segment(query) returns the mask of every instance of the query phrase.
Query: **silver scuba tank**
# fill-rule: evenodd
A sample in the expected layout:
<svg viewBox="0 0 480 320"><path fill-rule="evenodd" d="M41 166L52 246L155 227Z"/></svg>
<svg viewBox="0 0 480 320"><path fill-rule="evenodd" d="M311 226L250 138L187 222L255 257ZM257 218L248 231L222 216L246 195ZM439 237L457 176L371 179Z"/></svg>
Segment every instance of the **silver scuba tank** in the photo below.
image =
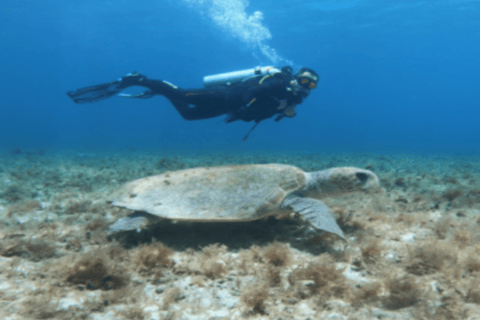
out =
<svg viewBox="0 0 480 320"><path fill-rule="evenodd" d="M267 66L265 67L258 67L250 69L243 70L206 76L203 78L204 86L207 87L217 85L230 85L242 82L250 78L262 75L269 75L281 72L279 69L271 66Z"/></svg>

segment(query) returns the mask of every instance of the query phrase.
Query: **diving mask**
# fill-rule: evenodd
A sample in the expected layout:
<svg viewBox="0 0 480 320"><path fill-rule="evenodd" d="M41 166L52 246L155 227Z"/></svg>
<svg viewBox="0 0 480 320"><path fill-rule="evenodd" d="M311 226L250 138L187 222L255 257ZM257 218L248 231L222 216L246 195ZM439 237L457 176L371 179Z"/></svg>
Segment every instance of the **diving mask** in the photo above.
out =
<svg viewBox="0 0 480 320"><path fill-rule="evenodd" d="M318 77L314 75L313 76L309 71L303 73L298 76L298 83L303 87L307 89L312 89L316 88L318 79Z"/></svg>

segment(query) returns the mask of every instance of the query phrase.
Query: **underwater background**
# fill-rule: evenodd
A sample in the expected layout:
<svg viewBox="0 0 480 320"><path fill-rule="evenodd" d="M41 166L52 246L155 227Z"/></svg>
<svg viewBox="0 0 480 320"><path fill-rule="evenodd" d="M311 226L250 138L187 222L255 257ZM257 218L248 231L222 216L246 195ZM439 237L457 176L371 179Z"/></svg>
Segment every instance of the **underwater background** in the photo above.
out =
<svg viewBox="0 0 480 320"><path fill-rule="evenodd" d="M480 320L480 78L480 1L454 0L417 1L317 0L294 1L274 0L142 0L64 0L22 1L2 0L0 10L0 320L56 319L61 320L304 320L309 319ZM114 201L123 184L158 174L169 185L171 171L204 167L273 163L293 165L307 173L334 167L358 167L378 176L379 188L335 195L321 192L315 205L334 216L347 241L313 228L305 217L312 214L312 206L293 212L272 210L272 217L240 222L180 221L174 214L134 230L119 231L111 226L137 213ZM75 104L65 93L71 90L113 81L133 71L186 88L202 88L203 76L270 65L313 68L322 77L318 86L296 110L297 115L275 123L272 118L261 122L245 143L241 140L254 123L221 123L223 117L198 121L185 121L164 96L144 100L116 97L90 104ZM251 190L242 197L229 187L251 184L239 174L237 185L217 183L212 199L239 198L239 205L252 206L260 196ZM193 191L202 190L208 182L189 180ZM182 203L186 197L172 192L172 203ZM257 179L265 189L283 187ZM234 217L239 215L238 206L224 208ZM216 201L198 197L206 209ZM129 87L124 93L138 93L144 88Z"/></svg>
<svg viewBox="0 0 480 320"><path fill-rule="evenodd" d="M292 1L268 0L249 2L242 0L112 1L20 1L4 0L0 6L0 52L2 100L1 105L0 147L4 149L26 148L67 149L143 148L221 150L332 151L414 152L476 154L480 144L479 110L480 38L479 1L455 0L427 1ZM283 66L291 63L295 69L309 67L320 73L320 84L297 109L297 116L277 123L270 119L264 120L245 143L240 140L253 124L239 121L228 125L219 122L222 118L198 121L185 121L164 97L159 96L146 100L131 100L118 97L87 105L75 105L64 93L82 87L112 81L132 71L137 71L153 79L167 80L183 88L201 87L203 76L266 65Z"/></svg>

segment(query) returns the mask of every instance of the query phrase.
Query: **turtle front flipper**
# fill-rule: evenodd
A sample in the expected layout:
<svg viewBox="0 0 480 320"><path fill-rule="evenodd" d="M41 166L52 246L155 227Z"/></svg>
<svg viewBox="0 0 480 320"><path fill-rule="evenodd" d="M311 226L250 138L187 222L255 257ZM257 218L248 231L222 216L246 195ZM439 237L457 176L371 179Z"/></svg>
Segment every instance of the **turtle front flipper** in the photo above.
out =
<svg viewBox="0 0 480 320"><path fill-rule="evenodd" d="M337 224L333 213L324 203L319 200L308 198L304 198L296 196L289 196L283 201L282 206L285 207L289 207L299 214L303 216L307 220L316 228L320 230L335 234L345 240L346 239L342 231Z"/></svg>
<svg viewBox="0 0 480 320"><path fill-rule="evenodd" d="M135 212L129 216L118 219L116 222L109 226L109 232L113 232L126 231L135 230L138 232L154 220L158 220L158 217L156 217L147 213L139 212Z"/></svg>

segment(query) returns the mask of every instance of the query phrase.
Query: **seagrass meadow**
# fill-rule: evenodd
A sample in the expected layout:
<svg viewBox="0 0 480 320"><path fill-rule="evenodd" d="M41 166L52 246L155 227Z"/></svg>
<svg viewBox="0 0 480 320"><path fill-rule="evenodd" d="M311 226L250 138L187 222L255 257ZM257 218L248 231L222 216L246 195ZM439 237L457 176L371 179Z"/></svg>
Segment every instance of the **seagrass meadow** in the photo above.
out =
<svg viewBox="0 0 480 320"><path fill-rule="evenodd" d="M184 152L176 150L149 150L69 151L12 149L0 153L0 318L9 320L32 319L270 319L279 320L332 319L480 319L480 158L474 155L451 155L380 153L250 152ZM127 181L186 168L255 163L280 163L294 165L307 172L342 166L352 166L372 170L380 179L381 189L374 193L356 193L322 199L332 210L348 241L343 241L326 234L306 232L308 224L295 214L280 220L273 217L250 222L210 223L162 220L139 231L108 232L108 225L133 211L111 206L109 195Z"/></svg>

